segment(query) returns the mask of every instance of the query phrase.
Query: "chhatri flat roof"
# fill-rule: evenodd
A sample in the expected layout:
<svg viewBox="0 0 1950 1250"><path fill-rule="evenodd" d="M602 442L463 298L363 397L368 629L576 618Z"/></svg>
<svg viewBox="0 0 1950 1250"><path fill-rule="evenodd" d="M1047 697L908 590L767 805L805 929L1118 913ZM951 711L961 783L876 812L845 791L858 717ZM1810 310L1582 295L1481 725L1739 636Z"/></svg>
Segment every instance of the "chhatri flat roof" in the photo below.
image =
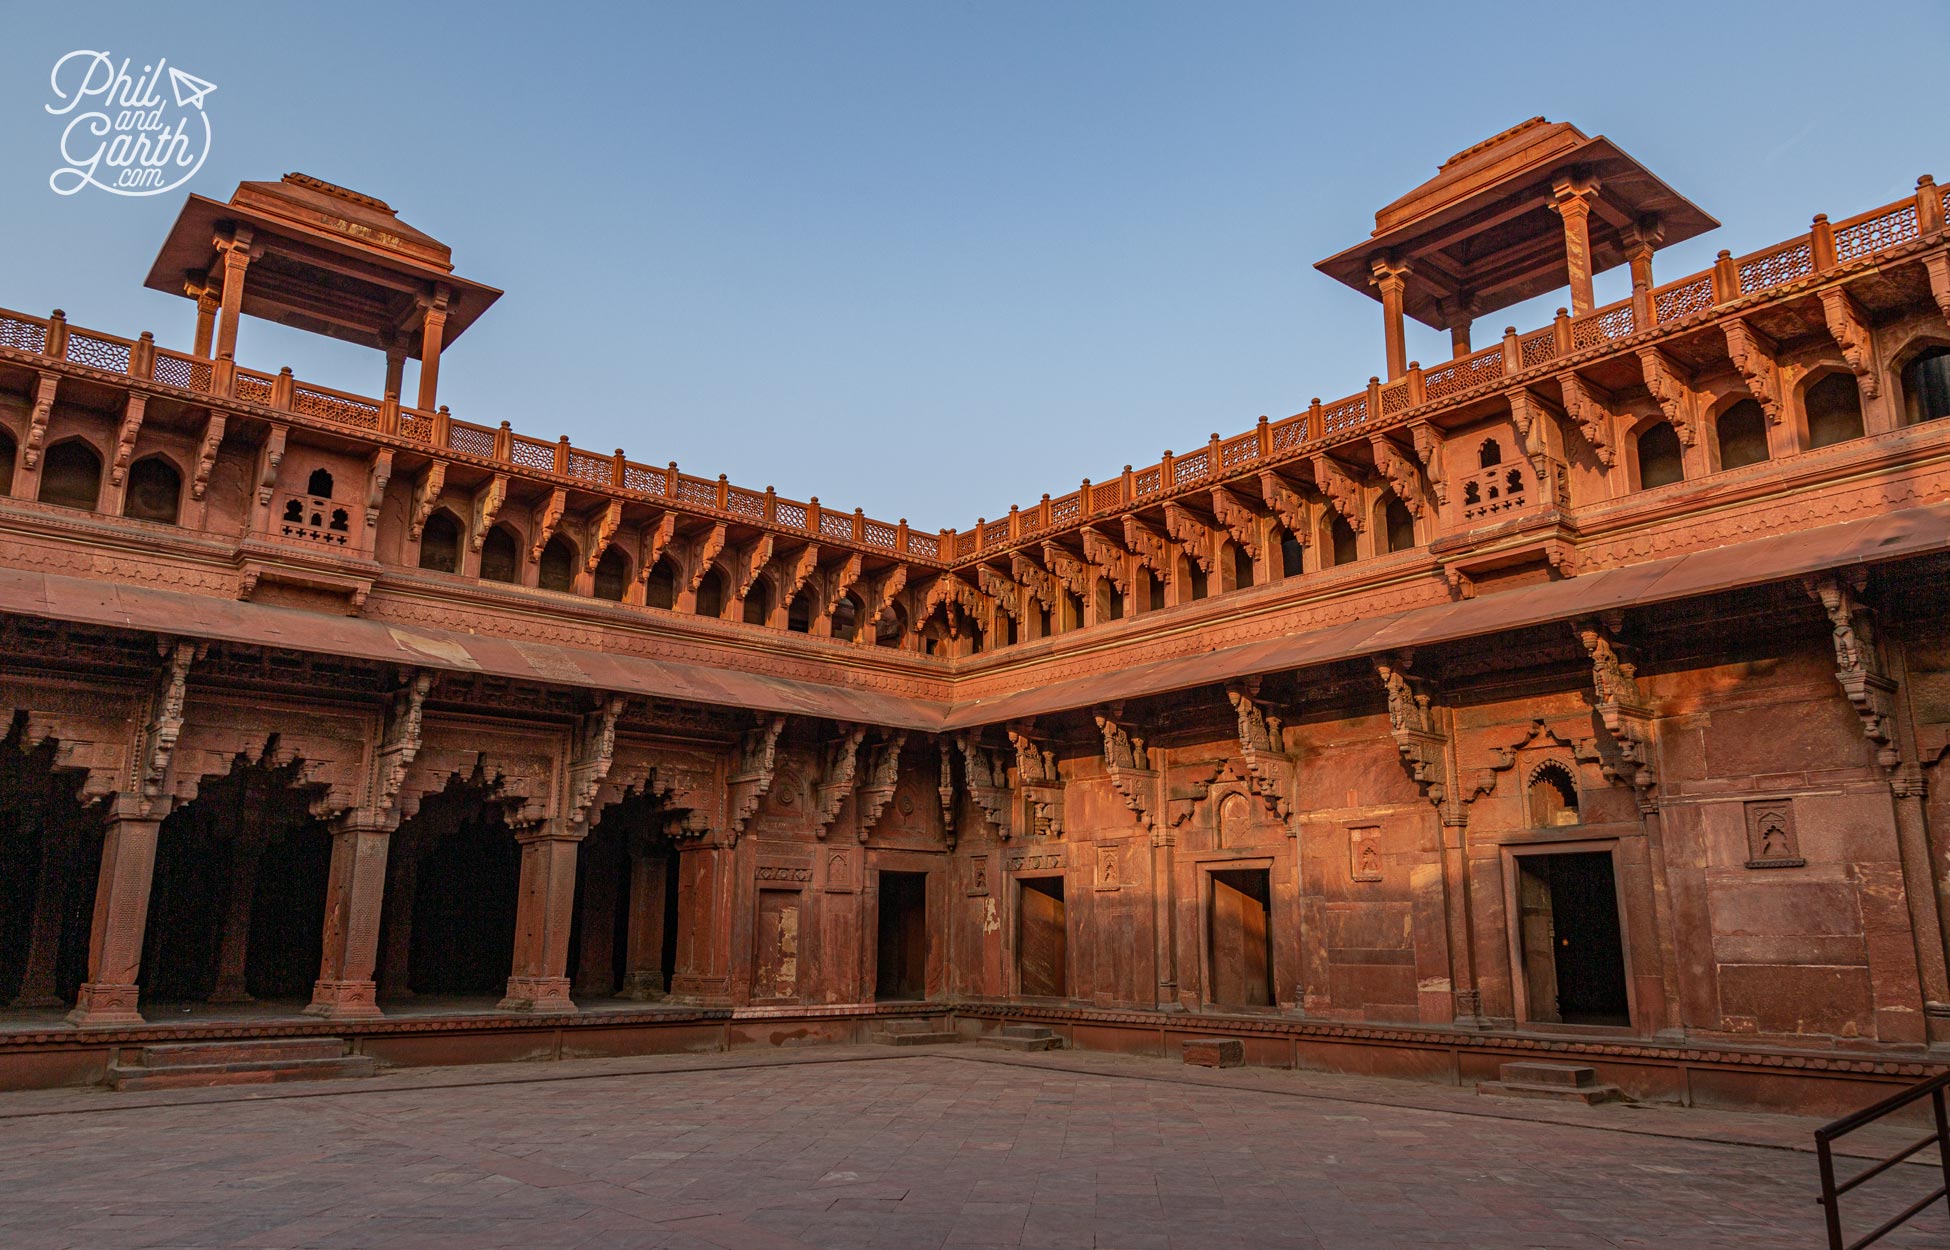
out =
<svg viewBox="0 0 1950 1250"><path fill-rule="evenodd" d="M417 330L424 318L417 299L439 283L452 292L442 338L443 351L503 293L499 290L455 275L448 246L401 220L387 202L303 174L291 173L278 182L242 182L227 203L192 194L173 224L143 285L150 289L185 296L187 283L198 283L219 263L216 235L239 225L252 229L254 249L263 248L245 275L243 313L380 349L392 335L404 335L409 356L422 354Z"/></svg>
<svg viewBox="0 0 1950 1250"><path fill-rule="evenodd" d="M1594 273L1624 262L1624 234L1642 218L1656 216L1666 246L1714 229L1720 224L1602 135L1591 139L1571 124L1535 117L1451 156L1434 177L1377 211L1371 237L1316 264L1316 268L1350 287L1379 299L1371 284L1372 260L1385 255L1411 265L1404 308L1407 315L1441 330L1458 320L1462 297L1473 294L1477 317L1569 283L1561 222L1551 208L1553 183L1566 176L1597 181L1589 220Z"/></svg>

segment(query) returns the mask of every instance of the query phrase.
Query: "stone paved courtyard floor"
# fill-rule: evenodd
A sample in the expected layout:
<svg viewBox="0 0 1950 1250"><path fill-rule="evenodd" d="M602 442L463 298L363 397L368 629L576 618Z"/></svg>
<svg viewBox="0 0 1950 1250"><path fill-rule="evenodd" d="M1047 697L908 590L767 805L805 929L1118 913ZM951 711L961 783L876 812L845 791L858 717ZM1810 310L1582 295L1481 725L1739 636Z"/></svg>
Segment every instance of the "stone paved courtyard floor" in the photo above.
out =
<svg viewBox="0 0 1950 1250"><path fill-rule="evenodd" d="M1435 1090L1392 1082L1349 1083L1340 1098L1277 1074L1202 1076L1160 1061L1061 1055L1042 1065L965 1046L913 1055L694 1056L655 1061L518 1065L316 1085L149 1096L66 1090L0 1096L0 1245L12 1250L70 1247L653 1247L775 1250L948 1247L1331 1250L1394 1248L1821 1247L1813 1156L1785 1149L1696 1138L1722 1131L1751 1140L1799 1138L1801 1127L1770 1128L1770 1118L1614 1108L1561 1113ZM1935 1184L1932 1170L1903 1167L1857 1232ZM1881 1244L1910 1247L1950 1245L1950 1224L1939 1209Z"/></svg>

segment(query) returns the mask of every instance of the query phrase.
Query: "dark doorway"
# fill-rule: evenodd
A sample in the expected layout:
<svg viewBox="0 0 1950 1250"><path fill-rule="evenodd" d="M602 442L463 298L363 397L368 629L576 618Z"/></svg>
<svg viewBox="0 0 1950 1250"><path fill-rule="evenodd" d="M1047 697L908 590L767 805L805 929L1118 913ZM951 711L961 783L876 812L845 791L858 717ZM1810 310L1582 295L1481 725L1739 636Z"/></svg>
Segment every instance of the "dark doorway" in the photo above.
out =
<svg viewBox="0 0 1950 1250"><path fill-rule="evenodd" d="M75 796L84 779L82 773L54 767L57 745L51 738L29 748L25 742L26 714L20 713L0 743L0 879L7 887L0 895L0 1005L46 1008L72 1002L85 973L91 920L102 845L102 806L83 803Z"/></svg>
<svg viewBox="0 0 1950 1250"><path fill-rule="evenodd" d="M1520 856L1518 887L1520 937L1529 1019L1535 1022L1617 1026L1630 1024L1621 930L1612 859L1607 851Z"/></svg>
<svg viewBox="0 0 1950 1250"><path fill-rule="evenodd" d="M1059 877L1023 879L1019 881L1017 947L1017 957L1021 994L1028 996L1063 996L1067 994L1067 933L1063 879Z"/></svg>
<svg viewBox="0 0 1950 1250"><path fill-rule="evenodd" d="M926 873L884 872L878 873L878 921L876 1001L920 1000L926 997Z"/></svg>
<svg viewBox="0 0 1950 1250"><path fill-rule="evenodd" d="M487 800L492 787L480 781L478 772L474 781L454 785L424 801L418 814L395 835L395 848L416 855L410 869L411 889L402 893L405 915L395 914L382 923L381 949L405 945L406 985L414 994L485 994L502 992L511 973L521 851L497 806ZM395 920L403 922L393 943L387 937Z"/></svg>
<svg viewBox="0 0 1950 1250"><path fill-rule="evenodd" d="M1270 933L1270 895L1269 872L1265 868L1211 871L1210 930L1211 999L1216 1006L1271 1006L1273 1002Z"/></svg>

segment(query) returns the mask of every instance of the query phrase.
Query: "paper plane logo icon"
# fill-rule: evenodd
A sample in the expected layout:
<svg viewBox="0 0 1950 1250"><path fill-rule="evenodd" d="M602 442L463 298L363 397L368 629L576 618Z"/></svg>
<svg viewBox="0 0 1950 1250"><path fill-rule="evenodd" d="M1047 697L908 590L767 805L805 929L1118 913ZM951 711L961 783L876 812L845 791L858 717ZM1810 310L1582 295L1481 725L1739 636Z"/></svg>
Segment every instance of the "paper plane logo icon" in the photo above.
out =
<svg viewBox="0 0 1950 1250"><path fill-rule="evenodd" d="M172 66L168 70L176 101L179 107L202 109L204 97L217 89L216 85Z"/></svg>

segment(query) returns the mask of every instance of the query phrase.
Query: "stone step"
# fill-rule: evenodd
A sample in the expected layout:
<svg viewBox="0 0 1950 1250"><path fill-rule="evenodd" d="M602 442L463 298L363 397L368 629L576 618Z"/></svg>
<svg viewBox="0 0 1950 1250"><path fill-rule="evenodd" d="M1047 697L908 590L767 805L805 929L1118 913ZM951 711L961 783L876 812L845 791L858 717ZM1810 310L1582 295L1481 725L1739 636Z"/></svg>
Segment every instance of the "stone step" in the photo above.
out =
<svg viewBox="0 0 1950 1250"><path fill-rule="evenodd" d="M1186 1038L1182 1045L1182 1060L1186 1065L1222 1068L1235 1067L1244 1065L1243 1043L1239 1040L1231 1038Z"/></svg>
<svg viewBox="0 0 1950 1250"><path fill-rule="evenodd" d="M905 1046L958 1043L962 1039L956 1031L943 1028L941 1022L927 1019L904 1018L885 1021L879 1030L870 1033L869 1040L877 1044Z"/></svg>
<svg viewBox="0 0 1950 1250"><path fill-rule="evenodd" d="M344 1039L337 1037L260 1040L234 1040L146 1045L141 1048L141 1066L150 1069L338 1058L344 1056L347 1048Z"/></svg>
<svg viewBox="0 0 1950 1250"><path fill-rule="evenodd" d="M112 1064L108 1070L109 1087L117 1091L131 1091L262 1084L371 1076L377 1069L377 1062L369 1056L343 1055L327 1058L308 1058L241 1063L179 1064L153 1069L139 1065Z"/></svg>
<svg viewBox="0 0 1950 1250"><path fill-rule="evenodd" d="M1579 1087L1599 1085L1595 1069L1585 1065L1532 1061L1503 1063L1499 1067L1499 1079L1504 1082Z"/></svg>
<svg viewBox="0 0 1950 1250"><path fill-rule="evenodd" d="M1028 1025L1005 1025L998 1034L992 1034L980 1039L983 1043L1023 1052L1033 1052L1059 1049L1062 1045L1062 1038L1047 1027Z"/></svg>

